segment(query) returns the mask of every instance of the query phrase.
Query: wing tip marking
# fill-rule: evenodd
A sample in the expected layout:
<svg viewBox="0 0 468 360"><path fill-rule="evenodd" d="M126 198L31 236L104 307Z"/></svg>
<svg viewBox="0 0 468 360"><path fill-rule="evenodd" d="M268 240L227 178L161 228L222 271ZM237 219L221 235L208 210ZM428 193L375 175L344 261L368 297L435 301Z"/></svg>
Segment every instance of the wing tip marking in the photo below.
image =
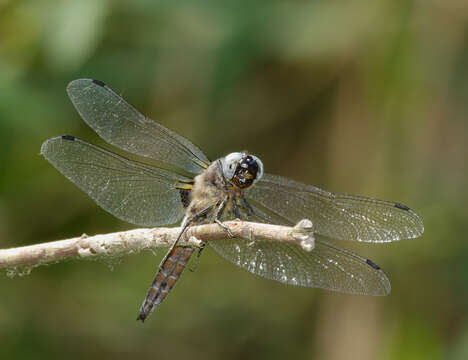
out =
<svg viewBox="0 0 468 360"><path fill-rule="evenodd" d="M92 82L97 85L103 87L107 86L106 85L103 81L95 79L93 79Z"/></svg>
<svg viewBox="0 0 468 360"><path fill-rule="evenodd" d="M76 137L71 135L62 135L60 138L64 140L68 140L72 141L76 140Z"/></svg>
<svg viewBox="0 0 468 360"><path fill-rule="evenodd" d="M62 135L60 136L54 137L47 140L42 143L41 147L40 154L47 158L48 158L49 154L49 152L51 149L51 144L60 139L61 140L68 140L73 141L77 139L74 136L70 135Z"/></svg>
<svg viewBox="0 0 468 360"><path fill-rule="evenodd" d="M399 203L395 203L394 206L395 207L402 210L407 211L411 210L410 209L409 207L403 204Z"/></svg>
<svg viewBox="0 0 468 360"><path fill-rule="evenodd" d="M375 263L371 260L370 259L366 259L366 263L370 266L376 270L381 270L381 268Z"/></svg>

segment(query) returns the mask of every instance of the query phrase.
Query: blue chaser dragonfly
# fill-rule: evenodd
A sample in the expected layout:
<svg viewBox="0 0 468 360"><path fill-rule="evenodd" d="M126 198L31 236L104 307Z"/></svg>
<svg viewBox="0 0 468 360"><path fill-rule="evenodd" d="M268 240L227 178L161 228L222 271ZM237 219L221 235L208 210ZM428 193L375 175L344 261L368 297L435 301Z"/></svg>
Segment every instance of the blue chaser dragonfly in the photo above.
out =
<svg viewBox="0 0 468 360"><path fill-rule="evenodd" d="M187 226L216 221L223 227L222 219L237 218L277 224L292 225L303 219L311 219L316 246L309 252L294 244L255 241L227 236L225 240L209 242L210 246L224 258L254 274L291 285L320 288L347 293L369 295L387 295L390 291L390 283L384 272L373 262L336 245L329 240L341 240L380 243L420 237L424 230L422 219L413 211L401 203L331 192L286 178L263 173L263 165L260 159L248 153L233 153L212 162L190 141L143 115L100 80L80 79L71 82L67 89L70 98L80 115L94 131L109 144L158 164L149 166L148 161L135 161L68 135L51 138L43 143L41 153L65 176L89 195L98 205L118 218L138 226L160 226L182 222L181 237ZM143 321L169 293L195 251L189 247L178 246L176 241L165 257L142 305L137 319Z"/></svg>

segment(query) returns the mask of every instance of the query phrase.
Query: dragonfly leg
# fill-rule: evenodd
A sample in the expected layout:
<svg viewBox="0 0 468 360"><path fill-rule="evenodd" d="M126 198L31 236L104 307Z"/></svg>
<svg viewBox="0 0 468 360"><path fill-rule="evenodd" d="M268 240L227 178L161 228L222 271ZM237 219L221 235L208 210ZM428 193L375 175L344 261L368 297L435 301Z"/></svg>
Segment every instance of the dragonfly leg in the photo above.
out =
<svg viewBox="0 0 468 360"><path fill-rule="evenodd" d="M206 243L202 243L199 249L198 250L197 255L195 259L195 263L194 264L190 269L191 272L194 272L197 267L198 267L199 259L201 255L202 252L206 246Z"/></svg>
<svg viewBox="0 0 468 360"><path fill-rule="evenodd" d="M197 213L183 221L182 228L177 238L173 244L172 245L168 253L169 254L173 248L177 245L186 229L194 222L207 215L214 207L214 205L212 205L208 207L204 209L203 209ZM165 257L165 259L163 261L167 259Z"/></svg>
<svg viewBox="0 0 468 360"><path fill-rule="evenodd" d="M230 238L233 238L234 236L229 228L218 219L215 219L215 222L221 227L225 230Z"/></svg>
<svg viewBox="0 0 468 360"><path fill-rule="evenodd" d="M247 211L247 216L249 217L253 215L254 215L254 211L243 195L241 195L240 199L242 207Z"/></svg>
<svg viewBox="0 0 468 360"><path fill-rule="evenodd" d="M232 206L233 206L233 210L235 218L237 219L241 219L241 215L239 211L238 207L235 200L234 199Z"/></svg>
<svg viewBox="0 0 468 360"><path fill-rule="evenodd" d="M215 213L214 220L215 218L214 222L215 222L225 230L229 236L229 237L233 238L234 236L228 227L221 222L220 219L225 209L227 201L228 201L228 197L227 197L223 200L222 200L217 209Z"/></svg>
<svg viewBox="0 0 468 360"><path fill-rule="evenodd" d="M266 223L271 223L271 220L260 213L255 212L242 194L241 199L240 197L242 207L247 211L247 215L248 217L253 216L255 216L259 218L265 222Z"/></svg>

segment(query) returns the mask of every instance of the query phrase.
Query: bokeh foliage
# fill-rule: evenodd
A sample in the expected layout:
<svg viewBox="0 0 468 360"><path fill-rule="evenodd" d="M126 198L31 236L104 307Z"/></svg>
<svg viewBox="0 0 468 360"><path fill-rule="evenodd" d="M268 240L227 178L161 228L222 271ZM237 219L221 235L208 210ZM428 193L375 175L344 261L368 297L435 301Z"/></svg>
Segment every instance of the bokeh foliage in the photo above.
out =
<svg viewBox="0 0 468 360"><path fill-rule="evenodd" d="M267 170L332 190L401 201L414 208L425 220L426 232L421 239L387 245L350 247L376 260L388 273L394 289L387 298L349 296L316 290L288 287L251 276L206 250L195 273L186 272L171 295L143 326L133 320L163 253L144 253L105 262L70 262L34 269L29 276L0 277L0 359L62 358L77 359L126 358L191 359L309 358L324 359L464 359L468 357L468 264L467 155L468 124L468 5L464 0L395 1L387 0L329 1L184 1L0 0L0 248L131 228L103 211L39 156L40 143L49 137L69 133L102 145L102 141L82 122L64 93L68 81L87 76L103 80L146 114L197 143L211 159L245 148L262 158Z"/></svg>

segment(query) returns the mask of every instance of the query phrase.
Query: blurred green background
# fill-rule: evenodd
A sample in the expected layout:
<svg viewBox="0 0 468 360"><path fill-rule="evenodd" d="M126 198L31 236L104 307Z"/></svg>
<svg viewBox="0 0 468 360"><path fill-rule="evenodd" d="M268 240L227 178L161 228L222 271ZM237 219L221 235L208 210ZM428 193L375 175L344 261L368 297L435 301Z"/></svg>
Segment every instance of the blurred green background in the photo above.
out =
<svg viewBox="0 0 468 360"><path fill-rule="evenodd" d="M350 246L353 250L376 261L389 275L394 289L384 298L342 295L321 290L289 287L253 276L221 259L210 249L205 252L195 273L186 272L168 298L144 325L134 322L138 309L164 251L143 253L111 261L72 261L34 269L28 276L0 277L0 359L112 359L145 358L170 359L426 359L468 359L468 212L467 208L468 74L468 4L465 0L251 1L185 1L1 0L0 9L0 249L55 240L86 234L97 234L133 228L106 213L39 155L41 143L49 137L68 133L102 145L102 141L81 120L64 92L68 82L81 76L103 80L144 113L199 145L211 159L245 148L262 158L267 171L332 190L400 201L415 209L425 221L424 237L392 244Z"/></svg>

